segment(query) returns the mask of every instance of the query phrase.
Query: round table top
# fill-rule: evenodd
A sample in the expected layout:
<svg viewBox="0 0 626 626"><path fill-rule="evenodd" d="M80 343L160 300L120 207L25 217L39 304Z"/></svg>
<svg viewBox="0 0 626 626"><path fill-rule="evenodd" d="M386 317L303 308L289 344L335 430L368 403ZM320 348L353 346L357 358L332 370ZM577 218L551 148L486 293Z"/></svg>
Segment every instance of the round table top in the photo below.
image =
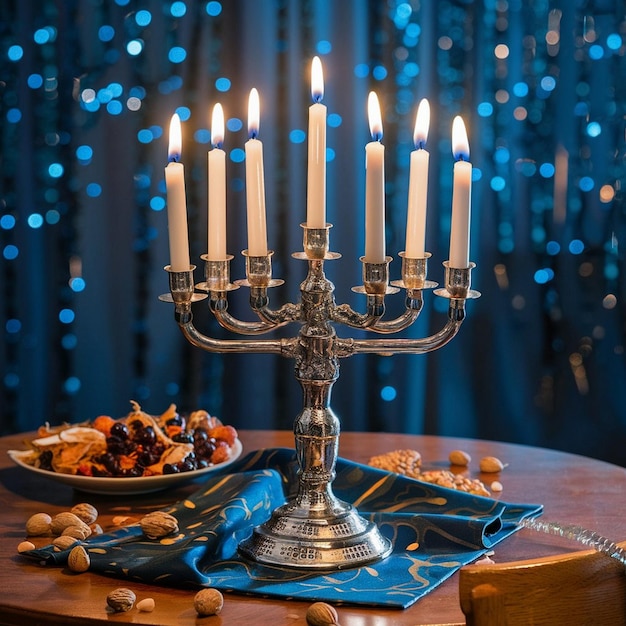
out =
<svg viewBox="0 0 626 626"><path fill-rule="evenodd" d="M44 512L54 515L80 502L91 502L100 512L98 521L105 531L113 525L113 518L163 507L187 496L198 487L193 483L155 493L136 496L104 496L82 493L34 474L14 465L6 450L23 448L23 441L33 438L33 434L0 437L0 553L2 557L0 571L0 623L5 624L111 624L147 624L173 626L246 623L304 625L308 602L268 599L226 593L224 608L218 617L198 619L192 604L196 590L173 589L125 582L91 573L74 574L65 569L40 565L18 555L16 546L26 538L25 522L33 513ZM465 439L401 434L343 432L340 438L339 455L364 464L373 455L400 449L411 449L420 451L425 469L447 469L450 450L461 449L472 455L471 476L483 480L488 487L495 478L503 484L503 491L493 496L512 502L540 503L544 505L543 520L586 527L616 541L626 540L626 520L621 509L626 488L626 469L582 456L521 445ZM458 576L453 576L407 610L337 606L342 626L389 626L466 623L459 606ZM524 529L496 545L492 559L501 562L543 556L584 549L570 541ZM106 612L106 595L118 586L131 586L139 598L152 597L157 605L152 613L132 612L112 615ZM293 434L287 431L241 431L240 436L245 452L266 447L293 447ZM478 473L478 460L485 456L496 456L506 464L505 470L496 476ZM40 545L50 542L42 538Z"/></svg>

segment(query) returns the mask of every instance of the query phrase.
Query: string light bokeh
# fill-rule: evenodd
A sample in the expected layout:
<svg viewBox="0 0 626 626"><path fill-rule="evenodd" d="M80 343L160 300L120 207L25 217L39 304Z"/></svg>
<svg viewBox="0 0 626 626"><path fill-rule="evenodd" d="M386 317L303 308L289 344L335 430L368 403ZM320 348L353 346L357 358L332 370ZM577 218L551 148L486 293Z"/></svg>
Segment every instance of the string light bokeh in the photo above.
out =
<svg viewBox="0 0 626 626"><path fill-rule="evenodd" d="M332 402L346 429L421 432L511 440L566 449L623 463L626 425L624 338L624 274L620 243L624 237L624 146L626 21L621 1L424 0L367 2L362 0L157 1L153 0L19 0L0 6L1 109L0 236L4 343L0 397L2 433L37 428L42 422L81 421L102 413L123 416L132 398L156 414L173 402L183 411L204 407L239 427L289 428L301 401L290 361L266 356L238 357L200 354L182 340L170 309L156 298L167 289L167 223L163 170L167 157L167 125L173 111L183 120L192 263L206 251L206 154L210 147L210 110L218 100L225 107L228 166L228 250L237 256L232 273L244 275L239 251L245 248L245 181L246 97L252 85L261 92L261 135L265 144L269 246L276 250L274 273L287 281L284 290L271 294L276 304L295 299L303 270L289 255L300 248L306 189L306 137L310 60L317 53L324 65L328 114L328 220L334 224L330 246L344 256L328 268L338 300L364 307L349 287L359 283L364 239L364 147L368 139L365 98L376 89L382 104L387 178L387 249L396 258L391 273L400 274L397 254L404 246L409 157L415 112L421 97L430 98L432 114L428 144L431 160L427 247L433 254L429 277L440 282L449 240L452 169L450 130L453 117L461 113L468 126L474 175L471 259L478 264L472 280L484 297L471 304L460 336L442 352L424 357L357 357L344 361ZM409 334L422 335L440 328L448 303L427 294L424 314ZM243 317L249 314L245 295L235 294L231 308ZM227 336L204 310L204 331ZM404 306L400 297L389 303L390 314Z"/></svg>

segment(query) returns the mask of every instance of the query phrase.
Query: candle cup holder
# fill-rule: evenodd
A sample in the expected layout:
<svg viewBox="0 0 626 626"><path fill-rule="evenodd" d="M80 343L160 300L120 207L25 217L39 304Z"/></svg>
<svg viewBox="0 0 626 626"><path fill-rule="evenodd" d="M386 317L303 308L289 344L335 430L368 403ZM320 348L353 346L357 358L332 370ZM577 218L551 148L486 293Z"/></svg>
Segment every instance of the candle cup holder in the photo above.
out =
<svg viewBox="0 0 626 626"><path fill-rule="evenodd" d="M269 353L295 359L295 376L303 389L303 408L294 421L293 431L298 468L297 482L288 491L296 494L280 507L239 546L240 553L247 559L265 564L304 570L335 570L364 565L386 557L392 550L391 541L383 536L376 525L360 516L356 508L338 499L332 489L339 449L340 421L330 407L331 388L339 376L339 359L362 353L426 353L445 346L457 333L465 316L465 299L479 297L470 287L470 268L457 270L446 265L446 288L435 292L449 299L448 321L436 334L418 339L342 339L336 335L333 323L381 334L392 334L410 326L418 316L422 305L422 290L435 285L426 279L426 259L403 259L403 279L389 285L389 257L382 263L363 262L363 285L352 289L367 296L367 313L359 313L346 304L336 305L333 285L324 275L324 261L336 259L341 255L329 251L329 225L320 229L304 228L303 251L292 255L308 262L308 272L300 287L300 302L286 304L277 310L270 309L267 288L284 282L271 278L271 254L251 257L245 250L247 279L235 281L235 285L250 287L250 306L260 320L253 322L237 320L228 314L226 295L230 285L226 267L207 260L206 283L210 296L210 308L221 325L235 333L249 335L269 332L285 324L298 323L301 328L296 336L278 339L216 339L200 333L193 324L191 304L196 299L193 287L192 271L170 274L171 296L167 300L175 303L175 318L186 339L195 346L208 351L223 353ZM399 291L401 286L407 291L405 312L394 319L384 321L384 298Z"/></svg>
<svg viewBox="0 0 626 626"><path fill-rule="evenodd" d="M435 294L439 296L454 299L461 299L461 300L478 298L481 294L477 291L470 289L471 283L471 272L475 264L471 262L467 268L455 268L449 265L449 261L443 262L445 270L445 288L436 290Z"/></svg>
<svg viewBox="0 0 626 626"><path fill-rule="evenodd" d="M201 259L205 261L205 282L197 284L196 288L204 291L222 293L238 289L240 285L236 285L230 282L230 261L234 258L233 255L228 255L224 260L211 260L206 254L201 256Z"/></svg>

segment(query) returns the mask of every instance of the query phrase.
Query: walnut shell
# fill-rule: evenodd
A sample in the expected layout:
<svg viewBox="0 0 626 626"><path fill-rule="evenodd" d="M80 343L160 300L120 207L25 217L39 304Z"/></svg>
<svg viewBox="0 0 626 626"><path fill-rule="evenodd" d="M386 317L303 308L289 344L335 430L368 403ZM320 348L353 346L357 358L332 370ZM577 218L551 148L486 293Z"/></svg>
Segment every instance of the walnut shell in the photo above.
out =
<svg viewBox="0 0 626 626"><path fill-rule="evenodd" d="M52 543L58 551L62 551L68 549L76 544L79 540L73 536L67 535L62 535L55 538Z"/></svg>
<svg viewBox="0 0 626 626"><path fill-rule="evenodd" d="M147 514L140 520L140 525L145 535L152 539L166 536L179 530L178 523L175 517L167 513L160 511L156 511Z"/></svg>
<svg viewBox="0 0 626 626"><path fill-rule="evenodd" d="M90 527L83 523L79 526L69 526L65 528L61 534L61 536L67 536L75 538L81 540L85 539L90 536L92 532Z"/></svg>
<svg viewBox="0 0 626 626"><path fill-rule="evenodd" d="M78 572L84 572L88 570L90 565L90 558L88 552L81 544L71 549L68 558L68 566L71 571Z"/></svg>
<svg viewBox="0 0 626 626"><path fill-rule="evenodd" d="M199 591L194 598L194 607L199 616L207 616L219 614L223 606L224 602L223 596L219 590L212 588L207 588Z"/></svg>
<svg viewBox="0 0 626 626"><path fill-rule="evenodd" d="M324 602L316 602L309 606L306 613L306 621L309 626L339 626L338 618L338 614L334 607Z"/></svg>
<svg viewBox="0 0 626 626"><path fill-rule="evenodd" d="M98 512L96 508L92 505L88 503L80 503L73 506L70 512L77 516L78 518L86 524L89 525L93 523L97 520L98 516Z"/></svg>
<svg viewBox="0 0 626 626"><path fill-rule="evenodd" d="M65 511L54 516L51 521L50 527L52 534L58 536L62 534L65 529L70 526L80 526L84 524L76 515L68 511Z"/></svg>
<svg viewBox="0 0 626 626"><path fill-rule="evenodd" d="M117 588L108 594L106 601L108 606L116 612L123 612L130 611L133 607L136 600L136 596L134 592L127 588Z"/></svg>
<svg viewBox="0 0 626 626"><path fill-rule="evenodd" d="M50 525L52 520L51 516L46 513L36 513L29 518L26 523L26 533L30 536L37 536L48 535L51 531Z"/></svg>

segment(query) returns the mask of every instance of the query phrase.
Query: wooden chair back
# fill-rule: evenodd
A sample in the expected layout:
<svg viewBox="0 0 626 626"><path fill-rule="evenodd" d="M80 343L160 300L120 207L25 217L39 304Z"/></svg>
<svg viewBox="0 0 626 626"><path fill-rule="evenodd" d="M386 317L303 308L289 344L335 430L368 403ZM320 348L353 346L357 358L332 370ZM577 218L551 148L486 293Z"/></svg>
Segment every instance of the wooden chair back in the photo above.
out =
<svg viewBox="0 0 626 626"><path fill-rule="evenodd" d="M460 571L460 603L468 626L626 626L626 567L615 559L593 550L574 552L556 556L507 563L464 566ZM617 545L626 549L626 542Z"/></svg>

